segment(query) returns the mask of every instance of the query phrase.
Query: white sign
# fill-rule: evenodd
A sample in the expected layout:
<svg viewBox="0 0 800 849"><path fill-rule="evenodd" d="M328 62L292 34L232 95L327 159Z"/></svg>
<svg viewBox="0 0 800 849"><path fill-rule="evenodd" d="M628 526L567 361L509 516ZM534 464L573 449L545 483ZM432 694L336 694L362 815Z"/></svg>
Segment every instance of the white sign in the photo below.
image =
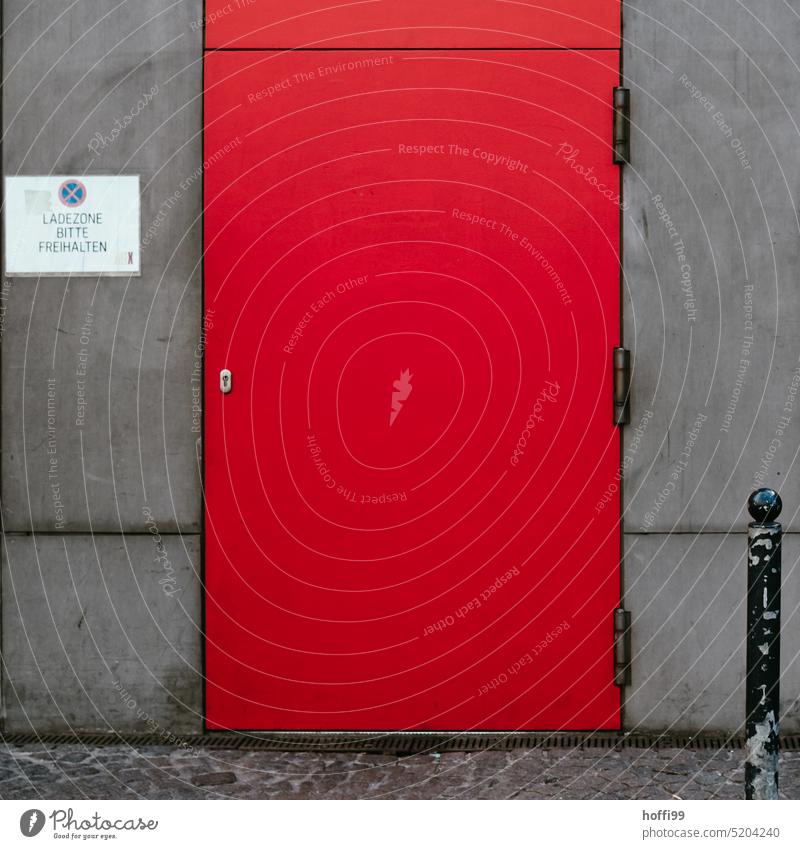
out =
<svg viewBox="0 0 800 849"><path fill-rule="evenodd" d="M140 193L138 176L17 176L5 178L5 272L7 276L30 275L64 275L83 276L140 274Z"/></svg>

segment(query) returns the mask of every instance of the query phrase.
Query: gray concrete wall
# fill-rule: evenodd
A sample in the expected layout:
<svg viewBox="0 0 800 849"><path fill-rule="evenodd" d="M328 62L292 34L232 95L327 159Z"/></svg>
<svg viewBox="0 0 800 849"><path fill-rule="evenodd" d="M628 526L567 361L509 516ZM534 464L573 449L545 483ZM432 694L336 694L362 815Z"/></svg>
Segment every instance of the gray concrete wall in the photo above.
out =
<svg viewBox="0 0 800 849"><path fill-rule="evenodd" d="M141 729L143 718L123 702L111 679L118 680L135 702L167 727L184 731L201 729L199 542L200 527L199 437L192 411L193 372L200 359L201 295L201 192L202 136L201 0L138 0L134 4L4 0L3 173L7 174L129 173L142 175L142 234L156 224L142 251L142 276L130 278L6 278L2 349L2 518L6 537L3 553L2 588L5 727L9 730L115 727ZM76 426L76 369L83 348L87 356L87 404L84 425ZM158 88L147 106L137 110L138 99Z"/></svg>
<svg viewBox="0 0 800 849"><path fill-rule="evenodd" d="M632 672L633 684L627 693L626 714L628 727L677 733L730 732L740 729L745 713L745 656L746 610L743 600L746 591L745 554L741 535L712 534L655 534L626 536L627 603L633 614L634 663ZM786 537L783 555L784 575L782 637L782 680L783 730L796 732L799 727L800 696L797 686L800 676L800 536L793 534Z"/></svg>
<svg viewBox="0 0 800 849"><path fill-rule="evenodd" d="M94 731L137 731L162 734L196 732L201 726L201 683L199 559L199 537L171 535L162 538L164 560L154 559L154 542L146 535L69 534L6 535L2 575L3 589L4 657L9 676L5 689L6 729L16 731L63 732L75 729Z"/></svg>
<svg viewBox="0 0 800 849"><path fill-rule="evenodd" d="M626 601L634 620L634 681L626 700L627 725L694 732L704 728L734 729L743 719L743 661L746 499L752 489L765 484L780 490L786 505L783 521L790 531L799 532L800 472L797 461L800 448L800 299L797 281L800 247L796 199L800 175L797 152L800 121L800 3L632 0L625 5L624 79L632 92L632 166L625 169L624 188L630 208L624 217L625 339L634 354L633 424L624 437L628 468L624 502ZM800 600L796 537L790 536L785 547L783 728L800 731L800 673L796 607ZM643 435L634 429L646 420Z"/></svg>

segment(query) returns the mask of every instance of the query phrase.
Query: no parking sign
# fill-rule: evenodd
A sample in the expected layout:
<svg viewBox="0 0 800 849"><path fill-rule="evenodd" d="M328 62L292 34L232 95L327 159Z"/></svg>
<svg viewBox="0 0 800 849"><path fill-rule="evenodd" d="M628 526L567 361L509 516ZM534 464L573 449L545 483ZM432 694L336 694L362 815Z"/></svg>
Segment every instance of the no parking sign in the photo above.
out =
<svg viewBox="0 0 800 849"><path fill-rule="evenodd" d="M25 176L7 177L5 181L5 234L6 256L5 271L7 276L53 275L89 276L104 275L140 275L140 193L138 176L76 176Z"/></svg>

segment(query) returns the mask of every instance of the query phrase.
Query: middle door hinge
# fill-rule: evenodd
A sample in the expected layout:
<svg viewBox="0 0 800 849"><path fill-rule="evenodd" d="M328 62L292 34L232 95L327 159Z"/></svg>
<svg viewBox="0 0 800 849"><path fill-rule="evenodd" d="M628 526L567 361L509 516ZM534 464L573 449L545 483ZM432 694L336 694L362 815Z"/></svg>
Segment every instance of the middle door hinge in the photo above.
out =
<svg viewBox="0 0 800 849"><path fill-rule="evenodd" d="M613 351L613 421L616 426L627 425L630 421L631 364L631 355L629 350L617 346Z"/></svg>

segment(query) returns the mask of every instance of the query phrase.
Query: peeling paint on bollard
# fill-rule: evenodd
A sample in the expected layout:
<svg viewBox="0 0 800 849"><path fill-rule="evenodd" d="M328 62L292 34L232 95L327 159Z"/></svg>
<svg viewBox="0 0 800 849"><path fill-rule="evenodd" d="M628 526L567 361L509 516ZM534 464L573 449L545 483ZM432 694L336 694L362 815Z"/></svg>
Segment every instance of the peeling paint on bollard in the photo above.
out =
<svg viewBox="0 0 800 849"><path fill-rule="evenodd" d="M746 733L745 790L747 800L778 799L779 735L780 600L782 527L776 520L781 510L781 499L773 490L759 489L750 496L748 508L754 520L748 527L747 649L746 674Z"/></svg>
<svg viewBox="0 0 800 849"><path fill-rule="evenodd" d="M777 745L779 732L778 721L771 709L763 722L754 723L752 736L749 731L746 746L746 768L750 768L746 777L747 799L778 799L778 749Z"/></svg>

